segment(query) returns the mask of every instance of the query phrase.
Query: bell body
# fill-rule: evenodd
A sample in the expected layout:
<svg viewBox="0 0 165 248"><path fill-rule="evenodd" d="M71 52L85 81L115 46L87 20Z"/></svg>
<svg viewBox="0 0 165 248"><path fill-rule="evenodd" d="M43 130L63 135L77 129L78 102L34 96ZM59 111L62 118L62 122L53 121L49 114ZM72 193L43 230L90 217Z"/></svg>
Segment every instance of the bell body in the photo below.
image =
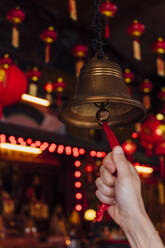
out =
<svg viewBox="0 0 165 248"><path fill-rule="evenodd" d="M102 102L106 107L106 109L110 112L110 116L108 124L112 126L117 125L123 125L131 122L135 122L144 117L145 113L145 109L141 102L137 100L131 98L128 92L128 88L123 79L121 69L116 63L112 62L105 58L101 59L94 57L89 62L85 64L81 70L80 75L77 82L75 93L73 97L70 102L63 106L63 108L60 114L60 119L67 123L78 127L91 128L99 128L98 121L96 118L96 114Z"/></svg>

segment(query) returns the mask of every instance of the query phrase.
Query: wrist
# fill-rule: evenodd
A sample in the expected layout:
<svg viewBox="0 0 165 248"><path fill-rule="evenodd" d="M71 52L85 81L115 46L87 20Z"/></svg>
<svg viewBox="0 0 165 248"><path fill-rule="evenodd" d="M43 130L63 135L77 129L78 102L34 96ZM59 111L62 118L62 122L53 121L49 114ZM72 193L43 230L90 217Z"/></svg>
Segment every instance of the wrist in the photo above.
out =
<svg viewBox="0 0 165 248"><path fill-rule="evenodd" d="M160 248L164 247L160 238L157 232L145 210L137 211L130 220L129 218L126 224L125 224L123 229L127 237L127 238L131 245L131 247L143 248L154 247Z"/></svg>

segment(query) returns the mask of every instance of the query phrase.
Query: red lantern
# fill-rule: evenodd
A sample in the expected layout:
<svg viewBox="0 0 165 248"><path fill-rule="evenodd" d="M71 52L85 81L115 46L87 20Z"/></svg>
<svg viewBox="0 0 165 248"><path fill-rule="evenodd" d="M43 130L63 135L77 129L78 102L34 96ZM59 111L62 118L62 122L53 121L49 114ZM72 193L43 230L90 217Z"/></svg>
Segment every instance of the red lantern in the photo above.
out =
<svg viewBox="0 0 165 248"><path fill-rule="evenodd" d="M102 2L100 6L100 13L104 16L105 16L106 21L105 28L105 38L107 38L107 40L110 36L109 22L109 18L111 18L115 16L117 11L117 6L109 1L110 0L105 0L107 1Z"/></svg>
<svg viewBox="0 0 165 248"><path fill-rule="evenodd" d="M162 178L165 179L165 163L164 159L165 153L165 141L162 142L156 146L155 151L156 155L160 156L160 173Z"/></svg>
<svg viewBox="0 0 165 248"><path fill-rule="evenodd" d="M41 35L41 39L46 43L45 52L45 63L49 63L50 61L50 46L57 38L57 34L52 26L49 27L49 28L43 31Z"/></svg>
<svg viewBox="0 0 165 248"><path fill-rule="evenodd" d="M150 109L151 105L151 102L149 92L150 94L153 88L153 86L151 82L147 79L145 79L140 85L140 90L143 94L143 102L147 110Z"/></svg>
<svg viewBox="0 0 165 248"><path fill-rule="evenodd" d="M76 0L68 0L69 2L69 8L70 18L74 20L75 21L77 21L77 13L76 4Z"/></svg>
<svg viewBox="0 0 165 248"><path fill-rule="evenodd" d="M25 75L18 67L14 65L10 65L8 69L0 68L0 104L2 107L8 105L12 104L20 100L21 99L21 95L26 92L27 86L27 79Z"/></svg>
<svg viewBox="0 0 165 248"><path fill-rule="evenodd" d="M52 81L48 81L44 86L44 88L46 92L46 99L51 103L52 103L52 99L53 85Z"/></svg>
<svg viewBox="0 0 165 248"><path fill-rule="evenodd" d="M152 155L152 151L155 146L163 141L164 137L165 130L165 126L158 120L157 120L155 116L151 115L147 118L147 120L142 124L142 128L140 134L140 139L141 145L145 148L146 152L146 154L148 154Z"/></svg>
<svg viewBox="0 0 165 248"><path fill-rule="evenodd" d="M66 86L66 83L64 82L62 77L58 77L57 80L53 85L55 91L57 91L57 104L60 105L62 104L62 98L61 100L62 94L62 93L64 90Z"/></svg>
<svg viewBox="0 0 165 248"><path fill-rule="evenodd" d="M130 71L131 70L127 68L124 70L124 74L123 74L125 82L128 86L128 91L131 96L131 91L130 86L129 86L133 79L134 79L134 74Z"/></svg>
<svg viewBox="0 0 165 248"><path fill-rule="evenodd" d="M156 54L157 52L157 58L156 62L157 66L157 72L159 76L165 76L164 59L163 61L162 55L165 54L165 42L162 37L159 37L155 43L153 45L153 50Z"/></svg>
<svg viewBox="0 0 165 248"><path fill-rule="evenodd" d="M136 20L135 20L128 26L128 30L127 30L130 36L133 37L133 48L134 58L138 60L141 60L141 50L139 40L140 36L144 33L145 29L145 26L141 23Z"/></svg>
<svg viewBox="0 0 165 248"><path fill-rule="evenodd" d="M80 71L83 66L84 65L86 56L87 56L88 48L87 46L82 44L79 44L75 46L72 51L74 58L75 56L76 62L76 77L78 77L80 73Z"/></svg>
<svg viewBox="0 0 165 248"><path fill-rule="evenodd" d="M136 144L131 140L128 140L122 144L122 147L126 155L128 160L133 161L133 154L136 152L137 148Z"/></svg>
<svg viewBox="0 0 165 248"><path fill-rule="evenodd" d="M41 75L41 73L37 67L33 67L32 70L30 70L27 74L28 79L30 80L29 89L29 94L35 96L37 96L37 92L38 88L36 82L40 79Z"/></svg>
<svg viewBox="0 0 165 248"><path fill-rule="evenodd" d="M16 48L20 47L19 46L19 35L18 24L21 24L25 19L25 13L24 11L19 8L21 7L17 7L15 8L10 10L8 14L7 13L7 18L9 22L11 22L13 24L12 33L12 46Z"/></svg>

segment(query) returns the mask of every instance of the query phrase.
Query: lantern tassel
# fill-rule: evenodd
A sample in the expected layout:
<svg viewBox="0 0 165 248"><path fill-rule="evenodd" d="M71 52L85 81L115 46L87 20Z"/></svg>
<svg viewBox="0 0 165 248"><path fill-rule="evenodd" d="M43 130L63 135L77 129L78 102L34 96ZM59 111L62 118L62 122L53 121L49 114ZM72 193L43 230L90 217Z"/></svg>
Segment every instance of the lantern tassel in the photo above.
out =
<svg viewBox="0 0 165 248"><path fill-rule="evenodd" d="M143 96L143 102L146 109L149 110L151 106L151 103L150 96L147 94Z"/></svg>
<svg viewBox="0 0 165 248"><path fill-rule="evenodd" d="M164 156L160 156L160 173L162 178L165 178L165 169Z"/></svg>
<svg viewBox="0 0 165 248"><path fill-rule="evenodd" d="M76 63L76 76L78 79L82 66L83 68L84 62L84 60L78 60Z"/></svg>
<svg viewBox="0 0 165 248"><path fill-rule="evenodd" d="M165 76L165 73L164 62L161 55L159 55L156 60L157 68L157 74L160 76Z"/></svg>
<svg viewBox="0 0 165 248"><path fill-rule="evenodd" d="M16 48L20 47L19 46L19 31L17 25L14 25L12 29L12 46Z"/></svg>
<svg viewBox="0 0 165 248"><path fill-rule="evenodd" d="M141 51L140 44L138 39L134 39L136 40L133 40L133 50L134 58L137 60L141 60Z"/></svg>
<svg viewBox="0 0 165 248"><path fill-rule="evenodd" d="M69 0L69 6L70 18L75 21L77 21L77 16L76 1L74 0Z"/></svg>
<svg viewBox="0 0 165 248"><path fill-rule="evenodd" d="M114 147L119 145L119 143L110 127L108 126L107 122L103 122L102 125L103 123L103 128L107 136L109 142L110 148L111 149L115 148ZM103 219L104 213L104 212L108 210L110 206L106 204L103 204L103 203L99 205L96 215L96 219L95 217L94 222L99 222Z"/></svg>
<svg viewBox="0 0 165 248"><path fill-rule="evenodd" d="M107 40L110 36L110 31L108 19L106 20L105 29L105 37Z"/></svg>
<svg viewBox="0 0 165 248"><path fill-rule="evenodd" d="M52 103L52 95L49 93L46 94L46 98L50 103L51 105Z"/></svg>
<svg viewBox="0 0 165 248"><path fill-rule="evenodd" d="M37 92L38 88L36 84L32 83L30 83L29 88L29 94L33 96L37 96Z"/></svg>
<svg viewBox="0 0 165 248"><path fill-rule="evenodd" d="M131 97L132 94L131 89L128 85L128 93Z"/></svg>
<svg viewBox="0 0 165 248"><path fill-rule="evenodd" d="M62 103L62 100L61 93L58 92L57 97L57 104L59 107Z"/></svg>
<svg viewBox="0 0 165 248"><path fill-rule="evenodd" d="M45 50L45 63L49 63L50 61L50 44L48 43L46 43Z"/></svg>

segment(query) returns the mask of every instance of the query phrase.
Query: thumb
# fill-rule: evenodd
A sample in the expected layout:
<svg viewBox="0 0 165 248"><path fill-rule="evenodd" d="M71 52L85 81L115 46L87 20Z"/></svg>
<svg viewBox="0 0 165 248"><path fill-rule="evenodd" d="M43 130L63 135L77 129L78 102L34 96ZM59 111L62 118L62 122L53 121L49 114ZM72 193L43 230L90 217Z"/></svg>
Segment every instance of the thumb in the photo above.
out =
<svg viewBox="0 0 165 248"><path fill-rule="evenodd" d="M123 176L128 173L129 169L129 165L127 160L124 154L124 152L121 146L117 146L113 148L112 153L112 157L114 162L116 166L117 172L119 175L123 175Z"/></svg>

